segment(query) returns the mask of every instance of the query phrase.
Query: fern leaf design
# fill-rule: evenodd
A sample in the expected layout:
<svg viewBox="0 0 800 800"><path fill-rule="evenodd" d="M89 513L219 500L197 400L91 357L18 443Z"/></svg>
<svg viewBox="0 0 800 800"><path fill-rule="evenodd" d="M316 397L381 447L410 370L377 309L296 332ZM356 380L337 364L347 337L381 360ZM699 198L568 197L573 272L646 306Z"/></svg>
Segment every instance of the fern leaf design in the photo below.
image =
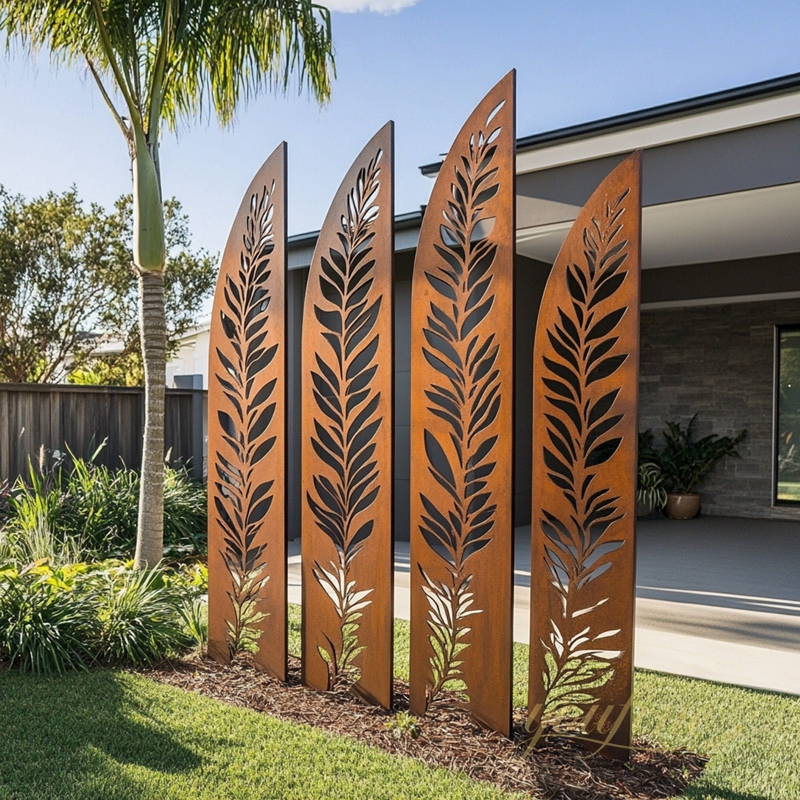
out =
<svg viewBox="0 0 800 800"><path fill-rule="evenodd" d="M620 497L598 479L604 465L613 457L624 439L619 432L625 414L618 406L619 389L603 382L616 374L629 357L622 347L619 329L628 308L615 299L628 277L626 266L630 248L624 233L625 191L583 230L583 262L568 264L565 277L569 300L559 308L557 321L546 330L549 347L541 362L546 439L539 443L546 477L568 504L568 515L542 507L538 524L544 536L544 560L550 583L560 600L560 613L547 636L541 640L546 660L542 677L545 690L544 719L549 720L578 717L598 701L598 691L615 677L614 662L622 652L606 646L621 630L597 628L597 612L610 598L590 599L593 582L613 566L614 554L626 543L617 533L615 524L621 520Z"/></svg>
<svg viewBox="0 0 800 800"><path fill-rule="evenodd" d="M279 344L272 344L268 332L269 309L271 297L267 287L271 272L270 256L274 248L273 215L274 184L251 196L238 273L226 276L223 292L224 303L219 312L222 329L233 354L232 359L219 347L215 352L225 373L216 375L227 405L218 411L223 447L214 460L215 506L217 521L223 533L223 558L231 577L231 590L227 592L234 613L227 621L229 654L234 655L248 643L254 643L259 636L253 627L266 616L259 606L261 593L270 576L266 574L265 545L256 545L255 540L272 504L274 480L259 482L253 479L254 468L272 449L276 440L271 428L275 409L275 379L259 389L254 386L256 375L270 365L276 354Z"/></svg>
<svg viewBox="0 0 800 800"><path fill-rule="evenodd" d="M464 678L460 668L469 628L467 617L483 612L473 606L469 559L491 543L497 508L488 480L497 467L495 448L499 437L490 431L501 409L501 378L497 363L502 343L482 324L495 304L494 269L498 245L490 238L495 220L485 207L500 188L495 158L500 127L490 127L492 113L484 126L471 135L467 154L455 163L450 197L434 248L439 257L437 266L423 275L433 291L423 332L423 357L440 378L426 389L427 411L444 422L444 433L424 429L424 443L428 474L447 494L446 506L421 492L420 532L426 543L444 561L449 579L447 583L434 581L422 570L422 590L429 603L428 626L430 630L432 684L428 687L427 701L430 705L451 680Z"/></svg>
<svg viewBox="0 0 800 800"><path fill-rule="evenodd" d="M319 287L323 302L314 305L314 313L328 351L317 353L311 375L316 411L311 446L327 471L312 475L313 487L305 496L317 527L326 534L336 549L337 557L328 570L315 561L313 575L333 604L339 620L339 641L326 636L327 646L318 650L328 666L329 684L358 680L359 673L354 661L364 648L359 645L359 620L373 590L357 590L351 575L353 563L374 530L374 518L371 511L381 492L375 438L383 422L378 413L382 393L373 386L380 335L374 331L384 298L371 293L372 282L374 225L381 212L377 204L383 152L381 148L360 172L347 197L335 243L320 260Z"/></svg>

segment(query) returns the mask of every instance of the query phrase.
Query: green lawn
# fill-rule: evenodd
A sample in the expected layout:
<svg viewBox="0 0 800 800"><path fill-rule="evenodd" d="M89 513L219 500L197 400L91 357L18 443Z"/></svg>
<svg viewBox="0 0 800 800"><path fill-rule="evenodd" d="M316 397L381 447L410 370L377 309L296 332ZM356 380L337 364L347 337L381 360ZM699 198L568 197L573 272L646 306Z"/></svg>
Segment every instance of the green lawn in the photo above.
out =
<svg viewBox="0 0 800 800"><path fill-rule="evenodd" d="M0 797L16 800L54 798L237 798L491 798L508 797L487 786L358 744L155 683L137 675L98 670L49 680L12 673L0 673ZM636 684L636 728L671 748L684 747L712 755L704 778L686 794L687 798L724 798L728 800L798 800L800 792L800 699L639 671ZM526 648L518 645L515 652L515 703L524 702ZM407 623L398 623L396 667L399 675L407 675ZM293 649L299 645L297 609L292 613L291 640Z"/></svg>

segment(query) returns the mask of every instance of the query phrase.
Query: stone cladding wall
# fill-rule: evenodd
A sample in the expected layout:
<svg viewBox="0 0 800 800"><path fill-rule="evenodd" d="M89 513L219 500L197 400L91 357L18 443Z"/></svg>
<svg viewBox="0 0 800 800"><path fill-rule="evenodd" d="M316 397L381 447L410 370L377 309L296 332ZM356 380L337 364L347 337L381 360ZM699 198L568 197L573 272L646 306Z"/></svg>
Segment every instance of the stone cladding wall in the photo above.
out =
<svg viewBox="0 0 800 800"><path fill-rule="evenodd" d="M800 299L666 309L643 309L641 317L640 429L652 428L659 440L666 420L679 420L685 424L697 411L697 436L709 434L732 435L745 428L749 431L740 449L742 458L724 460L701 489L703 514L733 516L800 519L800 508L772 506L774 355L775 325L780 324L800 324Z"/></svg>

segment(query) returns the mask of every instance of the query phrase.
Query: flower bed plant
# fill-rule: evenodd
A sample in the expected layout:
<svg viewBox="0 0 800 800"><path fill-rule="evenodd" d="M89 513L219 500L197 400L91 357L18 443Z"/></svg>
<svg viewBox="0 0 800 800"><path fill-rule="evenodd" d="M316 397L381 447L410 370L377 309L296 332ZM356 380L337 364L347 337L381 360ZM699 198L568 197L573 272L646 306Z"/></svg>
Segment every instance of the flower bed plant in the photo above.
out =
<svg viewBox="0 0 800 800"><path fill-rule="evenodd" d="M207 589L207 572L201 564L173 569L158 567L148 571L134 571L131 563L112 560L92 564L80 563L54 566L46 560L21 565L10 561L0 565L0 665L38 674L58 674L95 665L120 665L141 666L153 663L203 642L206 630L198 611L201 596Z"/></svg>
<svg viewBox="0 0 800 800"><path fill-rule="evenodd" d="M43 451L36 465L30 463L28 476L6 489L0 511L0 561L5 546L16 541L32 546L30 560L45 557L38 544L52 540L75 561L75 552L79 551L95 559L131 557L135 548L140 477L138 470L123 468L113 470L93 462L99 450L91 458L85 459L57 452L52 464L48 465ZM166 556L206 553L207 543L207 500L205 487L193 479L184 468L166 468L164 494L164 542Z"/></svg>

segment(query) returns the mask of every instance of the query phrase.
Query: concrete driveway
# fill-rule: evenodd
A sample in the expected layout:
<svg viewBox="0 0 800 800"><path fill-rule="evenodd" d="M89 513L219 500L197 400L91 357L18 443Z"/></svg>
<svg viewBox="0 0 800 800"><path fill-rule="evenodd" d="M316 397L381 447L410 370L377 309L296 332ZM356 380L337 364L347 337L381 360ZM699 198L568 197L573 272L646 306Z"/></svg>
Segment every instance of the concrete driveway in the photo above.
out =
<svg viewBox="0 0 800 800"><path fill-rule="evenodd" d="M637 543L637 602L634 664L638 667L750 687L800 695L800 522L703 517L684 522L663 519L639 521ZM515 641L529 642L530 528L526 526L516 530L514 634ZM395 617L409 619L409 543L397 542L395 550ZM299 540L290 541L289 576L289 601L301 602Z"/></svg>

